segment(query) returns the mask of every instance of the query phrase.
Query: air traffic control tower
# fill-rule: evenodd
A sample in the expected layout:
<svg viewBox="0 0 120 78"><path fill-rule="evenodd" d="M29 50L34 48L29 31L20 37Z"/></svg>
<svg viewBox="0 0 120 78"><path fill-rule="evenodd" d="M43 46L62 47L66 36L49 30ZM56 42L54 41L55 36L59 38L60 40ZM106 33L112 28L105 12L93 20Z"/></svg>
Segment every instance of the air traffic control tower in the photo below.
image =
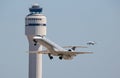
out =
<svg viewBox="0 0 120 78"><path fill-rule="evenodd" d="M34 40L33 38L34 36L38 36L42 37L46 36L46 25L47 19L46 21L46 16L42 14L42 8L37 4L33 4L31 8L29 8L30 14L27 15L25 19L25 34L27 37L29 44L29 51L42 51L42 45L36 43L36 45ZM36 53L32 54L34 53L29 53L29 78L42 78L42 54L36 54L38 53L34 54Z"/></svg>

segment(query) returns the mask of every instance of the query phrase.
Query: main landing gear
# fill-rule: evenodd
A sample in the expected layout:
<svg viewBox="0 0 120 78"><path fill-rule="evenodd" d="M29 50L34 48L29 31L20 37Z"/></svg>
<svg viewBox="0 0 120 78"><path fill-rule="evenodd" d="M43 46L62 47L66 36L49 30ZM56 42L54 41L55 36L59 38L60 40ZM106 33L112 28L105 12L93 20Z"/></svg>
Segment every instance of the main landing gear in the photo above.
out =
<svg viewBox="0 0 120 78"><path fill-rule="evenodd" d="M53 55L52 57L50 53L48 55L51 61L53 59Z"/></svg>
<svg viewBox="0 0 120 78"><path fill-rule="evenodd" d="M64 58L61 56L58 58L61 60Z"/></svg>

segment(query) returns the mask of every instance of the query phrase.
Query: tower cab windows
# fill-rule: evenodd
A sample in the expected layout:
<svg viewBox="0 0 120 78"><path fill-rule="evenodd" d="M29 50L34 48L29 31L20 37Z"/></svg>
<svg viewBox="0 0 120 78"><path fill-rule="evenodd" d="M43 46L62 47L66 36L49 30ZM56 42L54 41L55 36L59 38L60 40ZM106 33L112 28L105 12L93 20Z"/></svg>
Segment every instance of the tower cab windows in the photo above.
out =
<svg viewBox="0 0 120 78"><path fill-rule="evenodd" d="M33 25L34 27L37 26L46 26L46 18L42 13L41 15L42 9L42 8L37 5L33 5L30 9L29 7L30 14L28 14L25 20L26 21L25 24L27 26L31 26L31 29Z"/></svg>
<svg viewBox="0 0 120 78"><path fill-rule="evenodd" d="M40 18L28 18L25 20L43 20Z"/></svg>

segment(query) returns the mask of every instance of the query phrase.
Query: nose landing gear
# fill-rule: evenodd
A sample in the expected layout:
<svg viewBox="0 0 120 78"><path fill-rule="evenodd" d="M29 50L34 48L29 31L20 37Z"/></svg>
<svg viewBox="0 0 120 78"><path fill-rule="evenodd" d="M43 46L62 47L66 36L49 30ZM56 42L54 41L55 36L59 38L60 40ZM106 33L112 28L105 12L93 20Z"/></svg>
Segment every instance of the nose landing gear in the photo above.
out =
<svg viewBox="0 0 120 78"><path fill-rule="evenodd" d="M34 46L38 45L37 44L37 41L34 39L33 38Z"/></svg>

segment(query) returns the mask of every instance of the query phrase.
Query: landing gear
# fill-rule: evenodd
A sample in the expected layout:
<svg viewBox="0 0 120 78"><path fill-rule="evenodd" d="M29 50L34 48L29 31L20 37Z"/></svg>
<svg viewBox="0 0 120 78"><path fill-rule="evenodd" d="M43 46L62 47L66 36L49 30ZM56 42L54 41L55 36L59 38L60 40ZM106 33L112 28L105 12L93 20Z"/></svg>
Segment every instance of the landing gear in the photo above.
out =
<svg viewBox="0 0 120 78"><path fill-rule="evenodd" d="M68 51L73 51L70 49L68 49Z"/></svg>
<svg viewBox="0 0 120 78"><path fill-rule="evenodd" d="M34 43L34 47L35 46L38 44Z"/></svg>
<svg viewBox="0 0 120 78"><path fill-rule="evenodd" d="M54 59L53 58L53 56L50 56L50 60Z"/></svg>
<svg viewBox="0 0 120 78"><path fill-rule="evenodd" d="M64 58L61 56L58 58L61 60Z"/></svg>
<svg viewBox="0 0 120 78"><path fill-rule="evenodd" d="M60 61L61 60L63 59L63 55L61 53L59 56Z"/></svg>
<svg viewBox="0 0 120 78"><path fill-rule="evenodd" d="M51 61L53 59L53 55L52 57L50 53L48 55Z"/></svg>
<svg viewBox="0 0 120 78"><path fill-rule="evenodd" d="M37 44L37 41L34 39L33 38L34 46L38 45Z"/></svg>

